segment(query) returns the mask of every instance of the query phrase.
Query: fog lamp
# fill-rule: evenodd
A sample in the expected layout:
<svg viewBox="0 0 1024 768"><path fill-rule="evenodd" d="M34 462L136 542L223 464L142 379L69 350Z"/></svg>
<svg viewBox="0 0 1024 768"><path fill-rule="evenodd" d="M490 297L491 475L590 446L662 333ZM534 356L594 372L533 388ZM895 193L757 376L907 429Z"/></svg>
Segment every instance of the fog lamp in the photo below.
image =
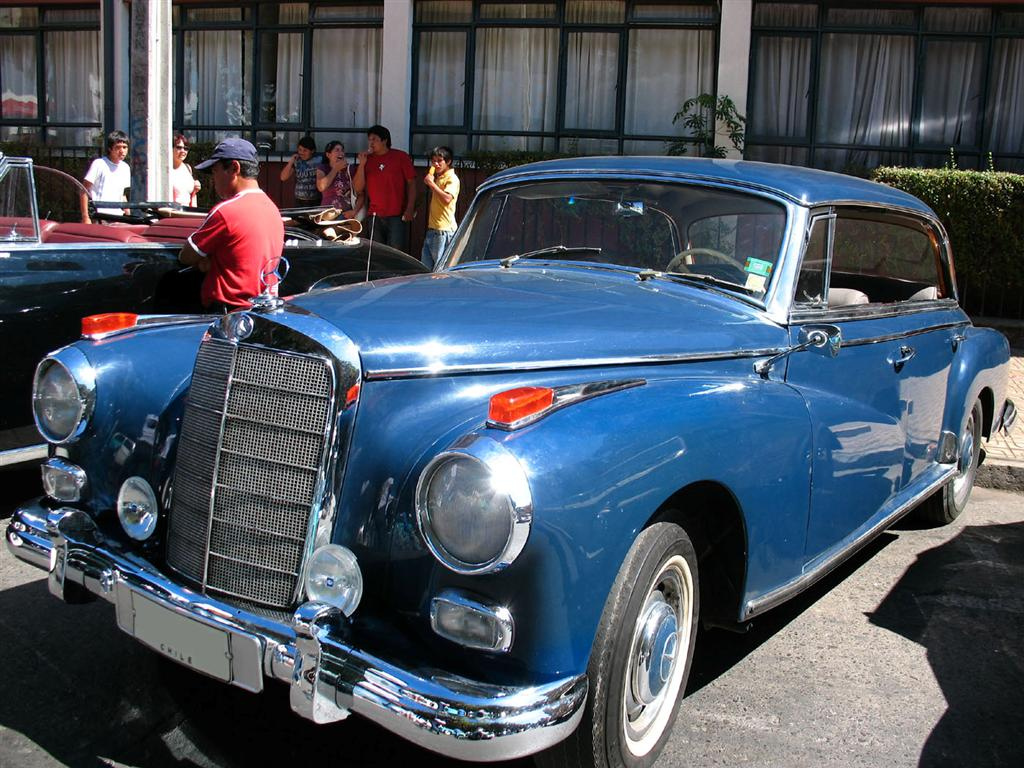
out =
<svg viewBox="0 0 1024 768"><path fill-rule="evenodd" d="M431 627L438 635L467 647L490 651L506 652L512 646L513 622L511 614L506 607L488 605L474 600L455 590L446 590L431 601Z"/></svg>
<svg viewBox="0 0 1024 768"><path fill-rule="evenodd" d="M116 504L118 518L127 535L136 540L143 541L150 537L155 530L158 519L158 508L155 493L149 483L141 477L133 476L125 480L119 491Z"/></svg>
<svg viewBox="0 0 1024 768"><path fill-rule="evenodd" d="M362 575L355 555L344 546L330 544L319 548L313 553L308 566L306 580L306 590L309 600L322 602L338 608L347 616L352 616L361 599L363 588Z"/></svg>
<svg viewBox="0 0 1024 768"><path fill-rule="evenodd" d="M51 458L41 466L42 482L44 493L49 497L56 500L66 502L77 502L81 500L86 484L86 475L82 468L58 458Z"/></svg>

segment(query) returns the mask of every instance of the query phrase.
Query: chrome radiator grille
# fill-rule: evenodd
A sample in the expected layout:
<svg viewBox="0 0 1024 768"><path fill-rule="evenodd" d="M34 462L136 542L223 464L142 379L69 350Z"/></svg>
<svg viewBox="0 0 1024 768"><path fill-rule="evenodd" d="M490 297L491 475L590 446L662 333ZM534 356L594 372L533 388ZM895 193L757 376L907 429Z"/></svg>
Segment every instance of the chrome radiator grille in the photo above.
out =
<svg viewBox="0 0 1024 768"><path fill-rule="evenodd" d="M205 592L236 597L270 607L285 608L291 606L300 572L309 523L323 461L333 389L330 364L324 359L207 339L198 354L178 447L173 499L169 516L167 559L171 567L200 584Z"/></svg>

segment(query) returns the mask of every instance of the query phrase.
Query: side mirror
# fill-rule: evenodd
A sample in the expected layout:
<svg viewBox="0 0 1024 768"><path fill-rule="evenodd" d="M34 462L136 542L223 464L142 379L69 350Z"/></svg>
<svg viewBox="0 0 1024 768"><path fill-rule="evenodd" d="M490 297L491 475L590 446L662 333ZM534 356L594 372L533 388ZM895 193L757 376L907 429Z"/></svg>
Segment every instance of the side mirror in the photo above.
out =
<svg viewBox="0 0 1024 768"><path fill-rule="evenodd" d="M754 364L754 371L766 380L770 371L776 362L788 356L793 353L809 349L819 349L831 358L836 358L842 345L842 335L839 327L832 325L812 325L803 327L800 334L800 343L793 346L765 360L760 361Z"/></svg>

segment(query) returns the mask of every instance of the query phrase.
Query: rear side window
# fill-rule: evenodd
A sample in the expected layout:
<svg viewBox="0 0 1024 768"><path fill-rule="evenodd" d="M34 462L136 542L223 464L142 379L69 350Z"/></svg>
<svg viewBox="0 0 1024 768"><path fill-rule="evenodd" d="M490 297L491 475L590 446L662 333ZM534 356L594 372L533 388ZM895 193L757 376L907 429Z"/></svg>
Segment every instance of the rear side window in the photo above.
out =
<svg viewBox="0 0 1024 768"><path fill-rule="evenodd" d="M839 212L835 224L829 287L862 292L871 304L926 300L948 296L942 277L940 244L936 233L927 223L904 217Z"/></svg>

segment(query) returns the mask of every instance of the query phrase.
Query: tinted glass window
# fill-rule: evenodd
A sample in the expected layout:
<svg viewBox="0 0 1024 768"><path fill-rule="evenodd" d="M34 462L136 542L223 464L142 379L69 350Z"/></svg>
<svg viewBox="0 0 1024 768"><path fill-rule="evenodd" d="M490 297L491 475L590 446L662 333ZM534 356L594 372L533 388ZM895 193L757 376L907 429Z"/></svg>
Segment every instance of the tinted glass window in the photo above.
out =
<svg viewBox="0 0 1024 768"><path fill-rule="evenodd" d="M833 250L830 287L853 289L865 293L872 304L944 297L943 282L940 278L940 256L937 238L927 225L902 218L876 218L852 214L840 215L836 222Z"/></svg>

